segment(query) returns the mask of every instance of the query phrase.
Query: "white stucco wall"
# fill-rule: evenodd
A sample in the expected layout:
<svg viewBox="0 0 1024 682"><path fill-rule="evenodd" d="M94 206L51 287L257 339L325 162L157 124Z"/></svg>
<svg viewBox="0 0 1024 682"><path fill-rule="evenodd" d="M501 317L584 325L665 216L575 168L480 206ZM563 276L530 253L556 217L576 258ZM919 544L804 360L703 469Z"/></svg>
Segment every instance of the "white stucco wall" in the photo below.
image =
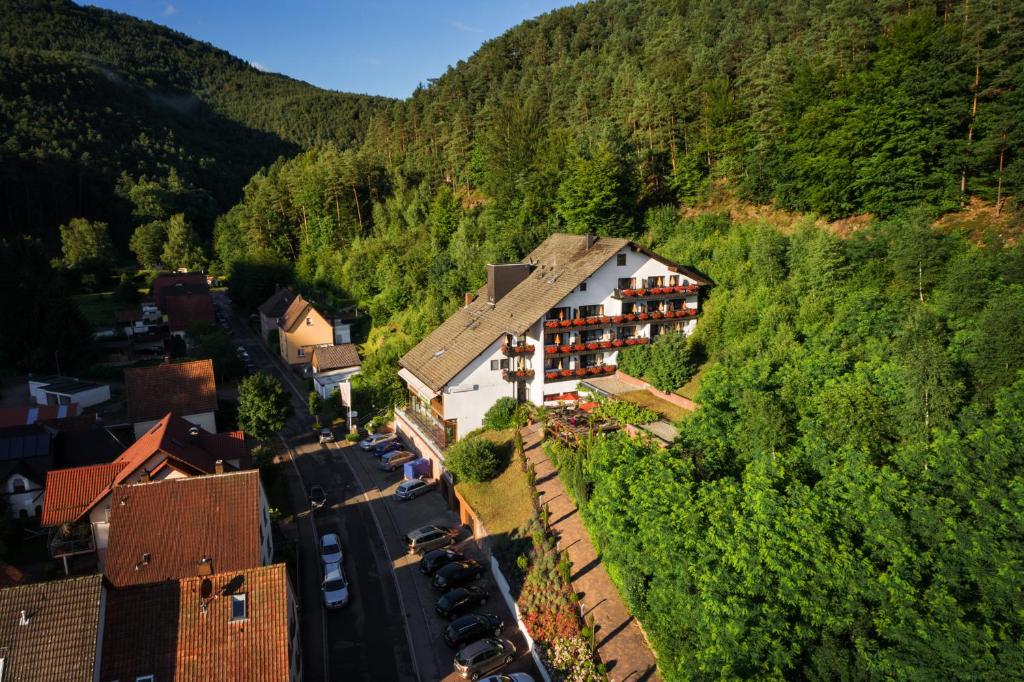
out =
<svg viewBox="0 0 1024 682"><path fill-rule="evenodd" d="M19 474L12 474L4 483L3 488L9 507L10 515L14 518L20 518L23 509L29 518L36 516L36 507L42 508L44 491L41 485ZM24 484L24 490L15 494L15 484L19 481Z"/></svg>
<svg viewBox="0 0 1024 682"><path fill-rule="evenodd" d="M500 352L504 337L491 344L488 349L469 364L445 387L443 399L445 419L457 419L458 438L462 438L465 434L481 426L484 414L500 397L515 397L514 384L502 378L502 370L490 370L491 360L501 360L510 359Z"/></svg>
<svg viewBox="0 0 1024 682"><path fill-rule="evenodd" d="M206 412L189 415L181 415L183 419L202 428L210 433L217 433L215 417L215 412ZM153 427L160 420L157 419L134 423L133 427L136 440L138 439Z"/></svg>

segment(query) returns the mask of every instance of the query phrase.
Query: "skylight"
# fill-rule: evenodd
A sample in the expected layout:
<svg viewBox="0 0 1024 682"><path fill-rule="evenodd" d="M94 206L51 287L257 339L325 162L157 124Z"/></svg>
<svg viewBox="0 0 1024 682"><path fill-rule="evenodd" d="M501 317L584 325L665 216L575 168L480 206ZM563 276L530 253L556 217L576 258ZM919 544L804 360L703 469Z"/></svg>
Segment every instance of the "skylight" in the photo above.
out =
<svg viewBox="0 0 1024 682"><path fill-rule="evenodd" d="M247 618L247 606L246 593L236 594L231 596L231 607L232 611L231 620L242 620Z"/></svg>

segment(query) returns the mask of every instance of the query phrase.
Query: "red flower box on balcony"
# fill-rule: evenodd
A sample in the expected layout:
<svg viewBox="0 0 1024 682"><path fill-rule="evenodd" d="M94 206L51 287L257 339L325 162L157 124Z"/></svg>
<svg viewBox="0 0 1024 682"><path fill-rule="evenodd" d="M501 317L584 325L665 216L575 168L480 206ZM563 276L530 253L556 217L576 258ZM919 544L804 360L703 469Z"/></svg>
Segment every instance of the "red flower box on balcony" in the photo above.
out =
<svg viewBox="0 0 1024 682"><path fill-rule="evenodd" d="M593 351L598 349L598 344L593 342L592 342L585 344L585 349L588 350Z"/></svg>
<svg viewBox="0 0 1024 682"><path fill-rule="evenodd" d="M633 321L636 320L636 315L632 313L629 313L624 316L625 320L629 321Z"/></svg>
<svg viewBox="0 0 1024 682"><path fill-rule="evenodd" d="M573 346L569 345L564 345L560 346L560 348L561 353L567 353L571 352Z"/></svg>
<svg viewBox="0 0 1024 682"><path fill-rule="evenodd" d="M584 351L586 348L585 344L579 343L580 344L575 344L572 348L573 351L578 352Z"/></svg>
<svg viewBox="0 0 1024 682"><path fill-rule="evenodd" d="M555 320L551 320L544 323L545 328L553 329L554 328L558 328L559 324L559 321Z"/></svg>
<svg viewBox="0 0 1024 682"><path fill-rule="evenodd" d="M655 311L650 314L651 319L657 320L662 318L663 314L659 311Z"/></svg>
<svg viewBox="0 0 1024 682"><path fill-rule="evenodd" d="M590 368L589 369L589 373L592 375L598 375L602 373L603 373L603 369L599 366L594 366Z"/></svg>
<svg viewBox="0 0 1024 682"><path fill-rule="evenodd" d="M576 376L581 377L586 376L587 372L587 368L578 368L575 372Z"/></svg>
<svg viewBox="0 0 1024 682"><path fill-rule="evenodd" d="M686 286L686 289L687 293L697 293L699 290L699 285L693 284Z"/></svg>
<svg viewBox="0 0 1024 682"><path fill-rule="evenodd" d="M685 291L687 286L683 285L677 285L673 287L672 288L675 293L681 293Z"/></svg>
<svg viewBox="0 0 1024 682"><path fill-rule="evenodd" d="M623 289L622 292L621 292L623 296L627 297L631 297L635 295L635 290L633 289Z"/></svg>
<svg viewBox="0 0 1024 682"><path fill-rule="evenodd" d="M611 347L611 342L609 341L603 341L598 343L598 347L602 349L606 349Z"/></svg>
<svg viewBox="0 0 1024 682"><path fill-rule="evenodd" d="M610 374L612 374L616 372L617 368L615 365L608 365L604 366L605 373Z"/></svg>
<svg viewBox="0 0 1024 682"><path fill-rule="evenodd" d="M581 318L577 318L571 321L574 326L584 326L587 324L585 319Z"/></svg>
<svg viewBox="0 0 1024 682"><path fill-rule="evenodd" d="M611 342L612 346L617 348L621 347L625 345L625 341L621 339L616 339Z"/></svg>
<svg viewBox="0 0 1024 682"><path fill-rule="evenodd" d="M564 328L570 326L571 322L570 320L562 320L558 322L559 326Z"/></svg>
<svg viewBox="0 0 1024 682"><path fill-rule="evenodd" d="M569 377L573 374L572 370L566 369L562 369L564 370L560 370L559 375L562 377Z"/></svg>
<svg viewBox="0 0 1024 682"><path fill-rule="evenodd" d="M600 316L599 320L601 324L605 324L609 323L611 318L608 316Z"/></svg>
<svg viewBox="0 0 1024 682"><path fill-rule="evenodd" d="M546 346L545 349L545 353L548 354L556 354L560 348L556 345L552 345L550 346Z"/></svg>
<svg viewBox="0 0 1024 682"><path fill-rule="evenodd" d="M624 318L623 315L618 315L613 317L612 318L612 322L617 324L622 322Z"/></svg>
<svg viewBox="0 0 1024 682"><path fill-rule="evenodd" d="M638 345L645 345L651 343L651 339L646 337L641 337L636 340Z"/></svg>
<svg viewBox="0 0 1024 682"><path fill-rule="evenodd" d="M649 319L649 314L645 313L642 313L638 314L638 319L641 320L645 320Z"/></svg>
<svg viewBox="0 0 1024 682"><path fill-rule="evenodd" d="M598 316L594 316L586 318L586 324L591 325L593 325L598 324L599 320Z"/></svg>
<svg viewBox="0 0 1024 682"><path fill-rule="evenodd" d="M625 340L625 344L628 346L636 345L638 343L638 339L632 338L630 338Z"/></svg>
<svg viewBox="0 0 1024 682"><path fill-rule="evenodd" d="M546 372L545 377L549 380L553 380L558 378L559 377L559 373L558 371L554 371L552 372Z"/></svg>

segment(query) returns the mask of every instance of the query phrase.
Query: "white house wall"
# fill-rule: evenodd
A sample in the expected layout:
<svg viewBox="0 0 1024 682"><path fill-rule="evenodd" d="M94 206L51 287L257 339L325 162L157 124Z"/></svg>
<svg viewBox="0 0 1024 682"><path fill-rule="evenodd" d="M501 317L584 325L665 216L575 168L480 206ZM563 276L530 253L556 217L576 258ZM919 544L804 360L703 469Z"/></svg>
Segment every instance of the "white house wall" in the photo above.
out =
<svg viewBox="0 0 1024 682"><path fill-rule="evenodd" d="M508 359L501 351L501 346L504 342L503 338L493 343L489 348L458 373L452 381L445 387L443 399L445 419L457 419L458 438L482 426L484 413L501 397L514 397L514 383L504 380L500 369L490 370L491 360L504 360Z"/></svg>
<svg viewBox="0 0 1024 682"><path fill-rule="evenodd" d="M19 474L12 474L4 484L4 490L11 516L15 518L20 518L23 510L28 517L35 517L37 508L42 509L44 489L38 484ZM15 492L15 484L18 480L22 482L25 486L23 491Z"/></svg>

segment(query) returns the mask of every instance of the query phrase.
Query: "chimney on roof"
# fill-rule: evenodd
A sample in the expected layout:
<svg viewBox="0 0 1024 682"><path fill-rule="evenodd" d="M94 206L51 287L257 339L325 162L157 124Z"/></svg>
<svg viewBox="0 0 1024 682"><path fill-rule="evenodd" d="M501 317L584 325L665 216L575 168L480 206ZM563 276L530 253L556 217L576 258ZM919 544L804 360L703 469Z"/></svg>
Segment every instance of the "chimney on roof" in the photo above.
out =
<svg viewBox="0 0 1024 682"><path fill-rule="evenodd" d="M468 307L476 298L476 294L472 292L466 292L464 295L464 307Z"/></svg>
<svg viewBox="0 0 1024 682"><path fill-rule="evenodd" d="M496 303L520 283L527 278L531 270L531 265L524 263L515 263L511 264L487 264L487 288L488 302L492 305Z"/></svg>
<svg viewBox="0 0 1024 682"><path fill-rule="evenodd" d="M589 250L598 240L598 236L593 234L586 234L586 249Z"/></svg>
<svg viewBox="0 0 1024 682"><path fill-rule="evenodd" d="M212 564L212 557L204 555L199 560L197 573L201 576L207 576L212 575L213 571Z"/></svg>
<svg viewBox="0 0 1024 682"><path fill-rule="evenodd" d="M23 608L20 613L18 624L20 626L27 626L30 622L30 618L27 613Z"/></svg>
<svg viewBox="0 0 1024 682"><path fill-rule="evenodd" d="M224 459L216 459L214 467L216 474L224 474Z"/></svg>

